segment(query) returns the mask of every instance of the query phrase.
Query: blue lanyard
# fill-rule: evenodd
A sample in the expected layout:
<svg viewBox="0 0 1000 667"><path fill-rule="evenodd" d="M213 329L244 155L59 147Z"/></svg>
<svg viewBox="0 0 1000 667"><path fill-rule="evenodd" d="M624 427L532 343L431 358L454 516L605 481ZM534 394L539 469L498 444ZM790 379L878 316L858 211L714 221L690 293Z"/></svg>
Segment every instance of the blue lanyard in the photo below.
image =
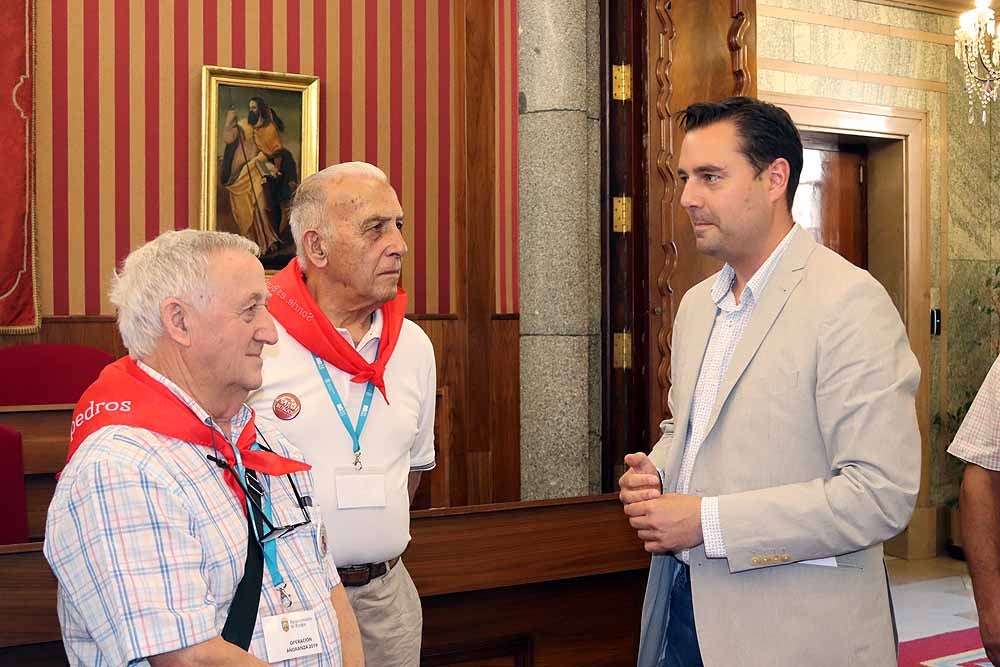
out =
<svg viewBox="0 0 1000 667"><path fill-rule="evenodd" d="M286 585L279 568L279 563L276 546L276 540L270 540L266 542L261 542L256 521L251 521L255 535L262 549L265 562L271 577L272 583L279 592L282 603L287 607L291 605L291 600L285 591ZM248 516L252 517L253 509L249 497L246 480L246 470L243 464L241 454L236 446L231 441L230 444L233 451L237 471L239 475L238 480L245 493ZM262 506L263 510L268 522L272 522L272 506L270 494L268 491L264 496ZM261 449L256 441L252 446L252 450Z"/></svg>
<svg viewBox="0 0 1000 667"><path fill-rule="evenodd" d="M338 392L322 359L313 353L315 364L339 416L353 442L354 466L359 472L363 467L361 461L361 450L360 439L369 414L374 392L374 384L370 381L368 382L356 426L352 424L345 405Z"/></svg>

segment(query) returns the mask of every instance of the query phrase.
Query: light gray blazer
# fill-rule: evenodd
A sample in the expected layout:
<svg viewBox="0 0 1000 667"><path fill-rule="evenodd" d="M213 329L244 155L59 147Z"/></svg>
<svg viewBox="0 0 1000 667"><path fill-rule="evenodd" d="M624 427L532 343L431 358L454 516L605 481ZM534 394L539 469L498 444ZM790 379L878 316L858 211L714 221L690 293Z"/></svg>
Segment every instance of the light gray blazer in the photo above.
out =
<svg viewBox="0 0 1000 667"><path fill-rule="evenodd" d="M903 530L911 516L920 483L920 440L914 403L920 372L896 308L880 284L798 228L762 295L726 372L694 467L690 488L694 495L719 497L720 520L729 558L707 560L703 545L691 551L691 578L697 632L705 666L895 667L896 647L881 543ZM668 491L676 489L696 381L717 310L709 294L714 276L689 289L681 302L674 325L670 399L672 418L660 424L663 434L650 455L664 473ZM663 654L671 583L678 562L669 553L652 559L643 610L638 666L659 666ZM838 568L799 563L836 555Z"/></svg>

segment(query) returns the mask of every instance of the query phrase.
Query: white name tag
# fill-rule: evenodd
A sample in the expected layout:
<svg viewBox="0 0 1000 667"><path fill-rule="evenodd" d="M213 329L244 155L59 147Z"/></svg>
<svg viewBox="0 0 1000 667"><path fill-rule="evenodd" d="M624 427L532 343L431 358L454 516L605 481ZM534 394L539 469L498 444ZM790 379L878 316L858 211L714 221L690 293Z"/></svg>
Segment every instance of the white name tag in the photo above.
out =
<svg viewBox="0 0 1000 667"><path fill-rule="evenodd" d="M384 468L376 466L366 466L361 472L351 468L340 468L335 471L335 475L338 509L360 508L376 508L385 507L386 503L385 480Z"/></svg>
<svg viewBox="0 0 1000 667"><path fill-rule="evenodd" d="M803 564L822 566L829 567L838 567L836 557L826 557L828 558L814 559L816 560L799 561Z"/></svg>
<svg viewBox="0 0 1000 667"><path fill-rule="evenodd" d="M275 663L290 659L318 654L322 651L322 644L315 613L312 609L265 617L262 620L268 662Z"/></svg>

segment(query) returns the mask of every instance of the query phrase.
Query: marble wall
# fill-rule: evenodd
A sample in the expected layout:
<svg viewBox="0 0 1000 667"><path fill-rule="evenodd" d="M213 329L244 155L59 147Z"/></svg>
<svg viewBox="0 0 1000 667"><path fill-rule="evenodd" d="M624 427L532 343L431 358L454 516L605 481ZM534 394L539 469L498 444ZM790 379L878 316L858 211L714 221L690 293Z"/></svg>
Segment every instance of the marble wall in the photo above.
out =
<svg viewBox="0 0 1000 667"><path fill-rule="evenodd" d="M758 0L758 55L770 67L759 70L759 90L916 109L927 111L931 249L930 256L931 307L943 308L943 336L931 338L930 383L931 394L932 496L936 504L953 502L957 496L960 467L944 452L955 428L949 416L979 386L992 361L991 337L997 333L997 320L980 312L976 305L983 300L982 285L987 274L1000 260L1000 207L995 175L1000 177L1000 151L993 161L993 147L1000 149L1000 118L992 119L986 127L968 122L968 105L963 86L961 66L954 57L952 46L912 35L878 34L882 29L869 25L867 31L839 19L950 36L958 22L953 18L852 0ZM884 77L904 77L910 81L893 80L894 85L853 80L847 72L804 73L797 65L837 68ZM941 199L945 182L948 192L943 214ZM941 152L946 141L947 155Z"/></svg>
<svg viewBox="0 0 1000 667"><path fill-rule="evenodd" d="M519 158L519 264L521 403L521 498L527 500L577 496L600 490L600 334L601 312L600 179L599 0L518 0Z"/></svg>

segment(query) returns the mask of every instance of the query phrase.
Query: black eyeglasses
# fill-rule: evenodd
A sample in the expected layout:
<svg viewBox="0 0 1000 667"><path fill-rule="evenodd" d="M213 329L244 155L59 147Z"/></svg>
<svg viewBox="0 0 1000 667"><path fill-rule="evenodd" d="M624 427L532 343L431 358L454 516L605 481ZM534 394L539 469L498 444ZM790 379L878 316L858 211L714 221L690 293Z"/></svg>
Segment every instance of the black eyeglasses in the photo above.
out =
<svg viewBox="0 0 1000 667"><path fill-rule="evenodd" d="M311 524L311 519L306 508L307 504L299 492L292 473L280 477L287 478L303 517L303 521L279 526L275 526L268 518L261 504L265 494L265 489L254 471L246 468L245 482L246 494L254 515L255 523L258 528L259 541L263 543L286 536L298 528ZM208 455L207 459L239 478L238 472L224 459ZM258 434L263 442L256 443L266 451L274 453L258 428Z"/></svg>

